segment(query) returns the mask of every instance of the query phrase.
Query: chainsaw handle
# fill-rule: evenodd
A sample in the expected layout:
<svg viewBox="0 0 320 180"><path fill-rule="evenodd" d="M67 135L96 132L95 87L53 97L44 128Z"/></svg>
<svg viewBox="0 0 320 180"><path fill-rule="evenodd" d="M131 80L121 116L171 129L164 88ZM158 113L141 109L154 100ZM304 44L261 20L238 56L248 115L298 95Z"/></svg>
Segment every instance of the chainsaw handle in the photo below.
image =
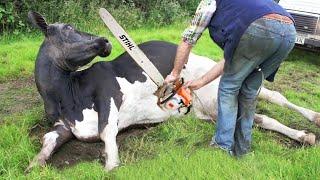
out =
<svg viewBox="0 0 320 180"><path fill-rule="evenodd" d="M182 87L178 89L177 94L181 96L184 104L187 106L190 106L192 101L191 89Z"/></svg>

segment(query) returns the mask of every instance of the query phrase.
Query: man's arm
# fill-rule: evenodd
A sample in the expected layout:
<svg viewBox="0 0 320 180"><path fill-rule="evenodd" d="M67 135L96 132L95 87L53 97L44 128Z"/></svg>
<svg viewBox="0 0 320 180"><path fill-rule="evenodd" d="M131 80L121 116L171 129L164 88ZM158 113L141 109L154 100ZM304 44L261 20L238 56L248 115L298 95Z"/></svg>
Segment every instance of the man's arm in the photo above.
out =
<svg viewBox="0 0 320 180"><path fill-rule="evenodd" d="M197 41L201 36L204 31L207 27L211 20L211 18L216 9L216 1L214 0L202 0L199 5L196 12L194 17L191 22L190 26L184 31L182 37L182 41L178 47L175 59L174 67L170 75L169 74L165 80L165 83L168 83L176 81L179 77L182 70L187 61L192 48L196 43Z"/></svg>
<svg viewBox="0 0 320 180"><path fill-rule="evenodd" d="M184 41L182 41L179 46L178 46L173 69L171 75L175 77L179 77L180 74L184 66L184 64L186 64L190 53L193 46L190 44Z"/></svg>
<svg viewBox="0 0 320 180"><path fill-rule="evenodd" d="M185 87L187 87L193 90L196 90L208 84L220 76L223 72L225 61L223 58L221 61L220 61L205 74L201 77L198 79L191 81L187 82L185 85Z"/></svg>

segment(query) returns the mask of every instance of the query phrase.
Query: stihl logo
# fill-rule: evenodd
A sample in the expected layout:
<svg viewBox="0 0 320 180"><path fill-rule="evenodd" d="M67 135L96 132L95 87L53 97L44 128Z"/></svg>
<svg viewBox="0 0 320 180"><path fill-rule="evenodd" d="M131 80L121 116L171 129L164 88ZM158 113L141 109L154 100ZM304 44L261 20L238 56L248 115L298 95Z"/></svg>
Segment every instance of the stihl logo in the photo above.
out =
<svg viewBox="0 0 320 180"><path fill-rule="evenodd" d="M130 40L124 35L123 35L119 36L119 37L131 51L132 49L133 47L134 49L134 45L133 45L131 41L130 43Z"/></svg>

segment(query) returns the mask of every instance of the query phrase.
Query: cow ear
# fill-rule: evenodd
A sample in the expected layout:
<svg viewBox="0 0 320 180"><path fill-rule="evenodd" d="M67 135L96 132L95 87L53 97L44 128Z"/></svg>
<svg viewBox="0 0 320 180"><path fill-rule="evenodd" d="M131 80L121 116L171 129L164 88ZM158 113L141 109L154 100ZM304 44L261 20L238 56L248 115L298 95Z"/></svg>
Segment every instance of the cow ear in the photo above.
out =
<svg viewBox="0 0 320 180"><path fill-rule="evenodd" d="M36 12L30 11L29 10L28 17L30 21L35 27L40 29L46 36L47 33L48 25L46 21L42 15Z"/></svg>

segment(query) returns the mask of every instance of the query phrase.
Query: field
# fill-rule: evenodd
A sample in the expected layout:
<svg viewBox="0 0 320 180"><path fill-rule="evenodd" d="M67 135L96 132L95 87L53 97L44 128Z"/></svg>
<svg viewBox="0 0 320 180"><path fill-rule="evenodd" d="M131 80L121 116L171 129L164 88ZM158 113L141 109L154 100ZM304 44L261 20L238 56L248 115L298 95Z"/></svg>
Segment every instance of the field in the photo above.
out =
<svg viewBox="0 0 320 180"><path fill-rule="evenodd" d="M167 122L155 126L130 130L122 133L119 137L121 167L111 172L104 172L101 153L103 143L83 143L75 140L63 146L46 167L34 169L31 173L25 175L24 170L29 162L40 149L40 138L50 128L46 122L41 99L36 90L33 75L34 64L37 52L43 38L39 35L23 35L25 36L0 37L0 175L0 179L122 179L234 179L319 179L320 167L320 150L319 143L313 147L304 146L282 135L255 127L253 135L253 152L240 159L231 158L219 150L212 149L208 145L215 128L214 124L197 120L192 114L182 119L172 119ZM267 83L264 85L271 89L280 91L292 102L320 113L320 54L313 53L295 49L283 64L274 84ZM270 116L291 127L310 131L320 138L320 129L295 112L260 100L257 112ZM142 42L155 39L178 43L184 26L173 25L165 28L151 28L139 29L129 32L137 42ZM222 58L222 51L213 44L206 33L194 49L194 53L216 59ZM114 48L111 56L105 59L97 58L96 61L111 60L123 52L119 44L102 27L94 30L101 35L108 37L113 44Z"/></svg>

